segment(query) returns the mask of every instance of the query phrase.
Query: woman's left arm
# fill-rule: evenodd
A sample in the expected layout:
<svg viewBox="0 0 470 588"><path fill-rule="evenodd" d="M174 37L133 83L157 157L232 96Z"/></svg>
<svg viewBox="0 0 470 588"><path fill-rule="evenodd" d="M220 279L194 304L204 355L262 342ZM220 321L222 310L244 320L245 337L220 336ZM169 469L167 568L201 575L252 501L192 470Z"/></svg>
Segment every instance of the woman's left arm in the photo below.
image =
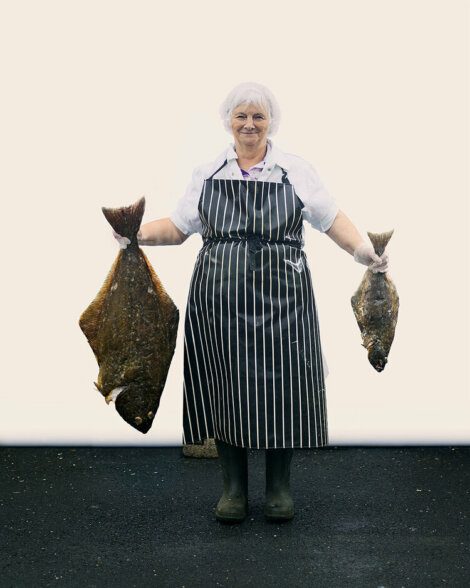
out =
<svg viewBox="0 0 470 588"><path fill-rule="evenodd" d="M388 267L388 255L386 252L380 257L375 253L374 248L363 239L355 226L343 211L339 210L331 227L325 232L337 245L352 255L357 262L368 266L374 273L387 271Z"/></svg>
<svg viewBox="0 0 470 588"><path fill-rule="evenodd" d="M326 232L326 233L336 244L353 256L355 250L364 240L359 233L355 226L342 210L339 210L332 225Z"/></svg>
<svg viewBox="0 0 470 588"><path fill-rule="evenodd" d="M388 270L387 262L388 256L386 252L380 257L376 254L372 245L364 240L352 222L338 206L323 185L314 167L310 164L304 162L298 165L298 160L293 160L289 175L291 183L295 185L299 196L304 205L302 212L304 218L316 229L327 234L331 239L343 249L352 255L356 261L367 266L373 272L384 272Z"/></svg>

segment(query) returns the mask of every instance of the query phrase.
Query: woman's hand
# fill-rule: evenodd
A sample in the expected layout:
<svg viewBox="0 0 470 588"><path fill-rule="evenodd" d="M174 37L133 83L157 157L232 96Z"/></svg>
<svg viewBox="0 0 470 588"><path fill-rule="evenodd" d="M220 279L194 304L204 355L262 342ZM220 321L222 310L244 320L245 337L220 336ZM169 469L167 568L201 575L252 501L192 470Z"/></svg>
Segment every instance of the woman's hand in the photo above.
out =
<svg viewBox="0 0 470 588"><path fill-rule="evenodd" d="M189 236L178 229L168 216L162 219L158 219L142 225L137 234L137 242L139 246L144 245L178 245L183 243ZM113 230L113 234L122 249L126 248L130 241L127 237L123 237Z"/></svg>
<svg viewBox="0 0 470 588"><path fill-rule="evenodd" d="M113 235L116 239L118 242L121 249L126 249L127 245L131 242L127 237L123 237L113 230ZM141 231L139 230L137 234L137 241L140 246L141 242L140 244L141 235Z"/></svg>
<svg viewBox="0 0 470 588"><path fill-rule="evenodd" d="M363 242L357 246L353 253L355 261L367 266L373 273L384 272L388 271L388 255L386 251L380 257L376 254L373 247L365 242Z"/></svg>
<svg viewBox="0 0 470 588"><path fill-rule="evenodd" d="M326 233L333 241L346 251L354 256L356 262L366 265L373 273L382 272L388 271L388 255L386 252L380 257L376 254L374 248L363 239L354 225L343 211L339 210L335 219L331 227Z"/></svg>

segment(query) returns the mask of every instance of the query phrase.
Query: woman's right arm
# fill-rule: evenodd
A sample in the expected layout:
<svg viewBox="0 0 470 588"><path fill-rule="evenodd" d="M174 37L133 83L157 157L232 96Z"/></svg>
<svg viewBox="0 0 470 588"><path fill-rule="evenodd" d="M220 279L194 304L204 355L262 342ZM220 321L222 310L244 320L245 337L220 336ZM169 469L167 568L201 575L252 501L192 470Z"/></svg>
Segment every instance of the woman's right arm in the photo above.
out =
<svg viewBox="0 0 470 588"><path fill-rule="evenodd" d="M189 236L182 232L173 222L169 217L166 217L143 224L140 229L137 235L139 245L178 245L183 243Z"/></svg>

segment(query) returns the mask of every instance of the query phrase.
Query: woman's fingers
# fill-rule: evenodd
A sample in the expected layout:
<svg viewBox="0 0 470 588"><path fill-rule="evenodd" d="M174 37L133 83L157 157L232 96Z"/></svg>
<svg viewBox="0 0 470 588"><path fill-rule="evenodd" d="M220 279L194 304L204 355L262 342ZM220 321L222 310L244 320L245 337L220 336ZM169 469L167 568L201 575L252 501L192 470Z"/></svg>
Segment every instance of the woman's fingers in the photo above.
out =
<svg viewBox="0 0 470 588"><path fill-rule="evenodd" d="M384 252L382 256L378 256L372 246L364 242L363 241L356 249L353 254L356 261L367 266L373 273L384 272L388 271L388 253Z"/></svg>
<svg viewBox="0 0 470 588"><path fill-rule="evenodd" d="M119 244L120 248L125 249L130 242L130 240L126 237L124 237L115 232L113 228L112 233L113 231L113 236L115 237Z"/></svg>
<svg viewBox="0 0 470 588"><path fill-rule="evenodd" d="M370 265L369 264L369 269L374 273L382 272L382 273L387 271L388 269L388 256L387 252L384 252L379 258L377 255L377 260L375 261Z"/></svg>

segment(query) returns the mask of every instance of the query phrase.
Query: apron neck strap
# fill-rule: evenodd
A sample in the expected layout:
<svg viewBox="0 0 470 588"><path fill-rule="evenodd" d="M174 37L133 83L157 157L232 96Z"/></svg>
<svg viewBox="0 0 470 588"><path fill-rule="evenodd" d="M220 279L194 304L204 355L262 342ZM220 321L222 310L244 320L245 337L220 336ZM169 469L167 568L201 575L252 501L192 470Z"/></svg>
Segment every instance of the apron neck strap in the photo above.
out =
<svg viewBox="0 0 470 588"><path fill-rule="evenodd" d="M284 183L290 185L290 182L287 177L287 170L286 170L283 168L281 168L283 173L282 172L282 176L281 180L283 184Z"/></svg>
<svg viewBox="0 0 470 588"><path fill-rule="evenodd" d="M227 158L220 167L208 178L207 179L207 180L211 180L215 174L217 174L227 163Z"/></svg>

